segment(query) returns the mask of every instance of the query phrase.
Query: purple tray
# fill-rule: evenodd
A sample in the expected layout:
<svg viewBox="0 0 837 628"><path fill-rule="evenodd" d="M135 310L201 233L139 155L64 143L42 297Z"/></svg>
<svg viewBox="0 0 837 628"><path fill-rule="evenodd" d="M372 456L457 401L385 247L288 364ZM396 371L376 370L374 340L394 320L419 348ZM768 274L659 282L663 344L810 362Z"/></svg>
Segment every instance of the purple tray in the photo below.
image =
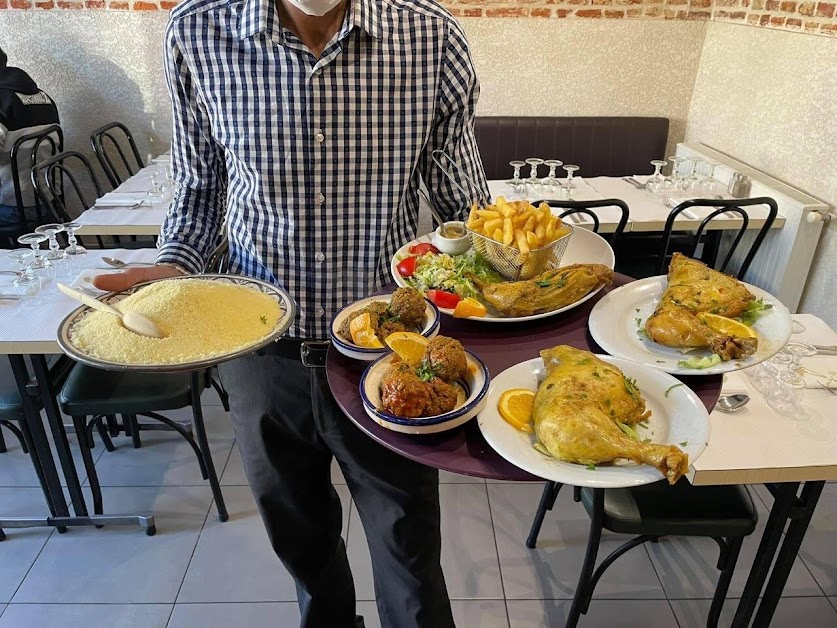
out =
<svg viewBox="0 0 837 628"><path fill-rule="evenodd" d="M369 418L364 409L359 394L360 377L367 364L347 358L332 348L328 352L326 367L329 385L337 402L344 412L359 428L376 441L408 458L432 467L464 475L507 481L532 481L541 480L507 461L487 444L475 419L460 427L439 434L421 435L402 434L385 429ZM582 305L562 314L530 322L510 324L489 324L443 316L440 334L456 338L486 363L492 375L497 375L512 365L537 357L541 350L560 344L565 344L597 353L604 353L588 333L587 321L593 307L607 292L634 280L624 275L616 274L613 284ZM678 377L696 393L710 412L719 397L723 379L719 376Z"/></svg>

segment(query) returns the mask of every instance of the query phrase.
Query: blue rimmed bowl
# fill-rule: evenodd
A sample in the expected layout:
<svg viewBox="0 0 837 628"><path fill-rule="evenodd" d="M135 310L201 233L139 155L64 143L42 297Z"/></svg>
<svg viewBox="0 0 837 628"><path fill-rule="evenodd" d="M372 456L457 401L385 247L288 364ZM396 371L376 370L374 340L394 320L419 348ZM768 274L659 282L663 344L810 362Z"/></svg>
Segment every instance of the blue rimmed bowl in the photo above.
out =
<svg viewBox="0 0 837 628"><path fill-rule="evenodd" d="M403 433L416 434L438 433L458 427L478 415L485 405L490 382L490 375L487 367L478 357L466 350L468 372L465 377L456 384L460 389L461 402L452 411L439 415L417 418L407 418L394 415L382 410L383 404L381 398L381 382L385 374L398 358L395 354L385 355L367 367L361 378L359 388L365 411L373 420L384 428Z"/></svg>
<svg viewBox="0 0 837 628"><path fill-rule="evenodd" d="M332 320L329 333L332 345L341 353L349 358L371 362L391 352L391 350L387 347L377 349L360 347L340 336L339 331L344 321L351 313L363 308L374 302L390 302L393 294L386 294L364 298L354 302L341 309ZM425 299L425 324L421 331L421 335L429 339L434 337L438 334L440 325L440 312L434 304Z"/></svg>

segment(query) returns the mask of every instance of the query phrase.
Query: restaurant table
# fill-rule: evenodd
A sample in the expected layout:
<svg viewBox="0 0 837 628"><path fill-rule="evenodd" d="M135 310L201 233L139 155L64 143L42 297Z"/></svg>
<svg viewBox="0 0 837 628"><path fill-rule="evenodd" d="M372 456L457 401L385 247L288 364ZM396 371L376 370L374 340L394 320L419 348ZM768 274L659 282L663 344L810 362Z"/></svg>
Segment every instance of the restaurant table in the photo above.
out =
<svg viewBox="0 0 837 628"><path fill-rule="evenodd" d="M696 462L689 479L695 484L766 483L775 498L763 536L733 623L734 628L747 628L755 613L755 626L769 625L826 479L837 479L837 448L831 447L830 459L827 448L837 435L837 425L830 423L830 434L811 466L792 466L795 441L778 432L767 430L756 414L754 419L746 422L737 419L753 411L747 408L735 414L710 413L712 428L707 450ZM353 423L374 440L408 458L435 468L470 476L511 481L534 481L541 480L509 463L490 447L483 437L475 420L448 432L428 435L411 435L394 432L381 427L366 414L359 393L360 377L367 364L350 359L330 348L326 363L328 382L338 404ZM617 274L613 285L583 305L554 317L518 324L491 324L443 317L440 333L456 338L483 360L494 376L515 364L538 356L540 350L559 344L565 344L602 353L590 336L587 327L588 316L596 302L609 291L630 281L628 277ZM696 393L709 410L713 409L721 390L721 376L680 377ZM786 466L780 470L764 445L772 433L775 448L783 445L792 452L783 458ZM745 449L750 464L760 468L737 468ZM806 391L830 398L837 412L837 398L824 391ZM788 519L791 523L783 543L782 535ZM813 459L796 455L796 461ZM831 466L822 464L824 459L831 460ZM801 481L806 481L798 498Z"/></svg>
<svg viewBox="0 0 837 628"><path fill-rule="evenodd" d="M88 512L60 411L55 398L57 391L54 382L61 370L72 366L72 361L63 357L50 369L47 356L62 353L57 341L57 330L63 318L78 306L78 302L58 291L54 279L48 279L36 295L15 300L0 299L0 318L4 323L0 328L0 355L8 356L23 405L25 418L33 439L32 461L42 487L52 517L4 517L0 511L0 529L39 526L53 526L64 532L67 526L86 525L139 525L153 531L154 521L152 513L121 515L92 515ZM157 252L152 249L124 250L89 250L76 272L58 280L76 286L84 283L84 277L117 270L101 262L104 255L127 261L153 262ZM75 516L71 516L60 482L57 466L52 454L43 419L33 403L32 395L37 395L43 405L46 423L53 437L53 442ZM0 294L14 294L11 275L0 275ZM16 264L0 250L0 270L16 270ZM27 355L32 367L31 376L25 359Z"/></svg>

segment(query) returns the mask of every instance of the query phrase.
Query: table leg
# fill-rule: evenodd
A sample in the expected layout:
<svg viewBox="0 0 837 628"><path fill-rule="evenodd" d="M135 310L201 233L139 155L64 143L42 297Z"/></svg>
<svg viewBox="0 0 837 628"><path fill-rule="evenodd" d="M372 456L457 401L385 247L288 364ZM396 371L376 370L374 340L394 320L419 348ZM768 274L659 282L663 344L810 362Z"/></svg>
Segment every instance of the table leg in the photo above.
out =
<svg viewBox="0 0 837 628"><path fill-rule="evenodd" d="M825 483L824 481L805 482L799 501L794 506L790 515L791 521L782 544L754 620L754 626L769 626L776 608L785 586L794 562L797 556Z"/></svg>
<svg viewBox="0 0 837 628"><path fill-rule="evenodd" d="M732 628L748 628L765 582L769 574L772 563L782 538L783 531L795 499L799 483L787 483L777 485L777 492L774 496L774 502L749 575L732 624Z"/></svg>
<svg viewBox="0 0 837 628"><path fill-rule="evenodd" d="M37 473L42 482L42 489L46 498L52 516L69 516L69 511L54 462L45 430L39 414L36 410L27 390L29 375L23 356L19 355L9 355L11 366L22 402L25 418L31 438L30 454Z"/></svg>
<svg viewBox="0 0 837 628"><path fill-rule="evenodd" d="M32 355L31 359L36 380L38 384L41 399L53 436L55 446L63 471L76 515L85 517L88 513L82 492L81 483L76 470L70 446L60 413L55 400L55 394L49 378L49 373L45 357L41 355Z"/></svg>

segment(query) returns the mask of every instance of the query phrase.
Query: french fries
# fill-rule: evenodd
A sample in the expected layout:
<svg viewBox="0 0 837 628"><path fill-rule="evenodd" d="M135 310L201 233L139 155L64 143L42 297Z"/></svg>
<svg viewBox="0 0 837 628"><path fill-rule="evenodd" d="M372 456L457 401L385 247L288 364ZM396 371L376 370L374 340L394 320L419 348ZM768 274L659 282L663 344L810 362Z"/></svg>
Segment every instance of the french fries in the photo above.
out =
<svg viewBox="0 0 837 628"><path fill-rule="evenodd" d="M466 225L468 229L508 246L516 248L523 254L545 247L568 233L570 229L563 224L560 218L553 216L547 203L542 203L536 208L527 201L507 201L502 197L498 197L496 204L480 209L475 205L470 212Z"/></svg>

